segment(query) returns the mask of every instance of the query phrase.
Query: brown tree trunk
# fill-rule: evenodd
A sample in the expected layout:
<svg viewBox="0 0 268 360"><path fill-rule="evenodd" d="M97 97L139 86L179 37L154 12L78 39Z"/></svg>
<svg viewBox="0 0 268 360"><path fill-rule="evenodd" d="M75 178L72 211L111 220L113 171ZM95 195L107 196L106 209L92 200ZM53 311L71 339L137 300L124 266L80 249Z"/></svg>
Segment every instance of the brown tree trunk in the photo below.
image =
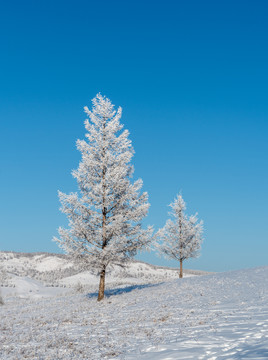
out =
<svg viewBox="0 0 268 360"><path fill-rule="evenodd" d="M180 260L180 269L179 278L183 278L183 262L184 261Z"/></svg>
<svg viewBox="0 0 268 360"><path fill-rule="evenodd" d="M104 297L105 281L105 275L106 267L104 264L103 267L101 271L100 276L99 288L98 299L96 300L101 301Z"/></svg>
<svg viewBox="0 0 268 360"><path fill-rule="evenodd" d="M102 182L103 180L102 187L102 238L102 249L103 251L107 244L106 235L106 211L107 211L105 206L106 196L106 188L105 179L106 171L106 167L104 166L102 170ZM103 263L102 268L100 275L99 289L98 298L97 300L100 301L104 298L105 282L105 277L106 265L104 264ZM105 155L105 150L103 146L102 153L103 158ZM106 124L104 121L103 125L103 129L105 130ZM103 134L103 142L105 141L105 137Z"/></svg>
<svg viewBox="0 0 268 360"><path fill-rule="evenodd" d="M104 164L102 171L102 250L104 250L107 245L106 232L106 223L107 209L105 205L106 201L106 184L105 180L106 176L106 167ZM103 263L102 268L100 275L99 289L98 298L97 300L100 301L104 298L105 282L106 265L104 264ZM103 144L102 153L103 159L105 156L105 146L104 148L105 138L106 118L103 120L105 120L103 124Z"/></svg>

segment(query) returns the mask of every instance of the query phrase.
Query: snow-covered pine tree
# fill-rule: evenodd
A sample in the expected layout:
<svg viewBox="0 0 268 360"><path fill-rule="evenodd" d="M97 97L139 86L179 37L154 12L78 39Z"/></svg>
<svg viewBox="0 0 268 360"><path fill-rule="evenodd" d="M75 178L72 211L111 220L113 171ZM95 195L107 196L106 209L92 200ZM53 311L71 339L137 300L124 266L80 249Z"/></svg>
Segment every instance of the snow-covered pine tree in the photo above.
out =
<svg viewBox="0 0 268 360"><path fill-rule="evenodd" d="M120 106L116 112L110 100L98 93L92 101L92 112L86 106L84 109L90 120L85 120L86 136L87 140L77 140L77 147L82 155L82 159L77 170L72 172L73 177L78 181L79 193L70 193L69 195L59 192L59 197L62 205L61 211L66 214L69 220L69 228L65 229L60 227L58 231L61 238L53 238L63 250L81 263L86 267L93 267L99 271L100 277L98 301L102 300L104 296L106 268L109 264L121 263L134 256L136 252L149 244L151 240L152 228L142 229L141 221L147 214L149 207L147 192L140 193L143 184L141 179L131 183L130 179L133 175L134 169L130 163L134 153L131 142L128 138L129 134L128 130L121 131L123 127L120 121L122 111Z"/></svg>
<svg viewBox="0 0 268 360"><path fill-rule="evenodd" d="M158 250L168 258L180 261L180 270L179 277L183 278L183 261L189 258L198 257L201 244L203 240L202 236L203 232L203 221L198 222L197 214L188 217L185 213L186 205L181 195L177 195L173 203L169 205L172 209L171 215L174 217L174 220L168 219L164 227L158 231L157 237L161 241L156 245Z"/></svg>

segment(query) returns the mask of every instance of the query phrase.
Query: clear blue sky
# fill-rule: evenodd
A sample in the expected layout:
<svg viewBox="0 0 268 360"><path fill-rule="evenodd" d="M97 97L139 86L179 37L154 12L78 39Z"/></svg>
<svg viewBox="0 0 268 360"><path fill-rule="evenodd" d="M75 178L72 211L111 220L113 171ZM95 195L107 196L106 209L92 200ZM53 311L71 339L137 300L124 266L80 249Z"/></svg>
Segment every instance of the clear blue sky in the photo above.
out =
<svg viewBox="0 0 268 360"><path fill-rule="evenodd" d="M197 211L205 224L205 238L200 259L185 262L185 267L215 271L229 270L268 264L268 49L268 3L264 1L156 1L54 1L1 1L0 10L0 108L1 134L0 149L1 159L0 250L58 252L58 248L50 239L57 234L58 226L67 224L64 215L59 212L58 189L67 192L76 191L76 184L69 172L78 166L80 155L75 146L76 139L85 136L83 106L91 104L91 99L99 92L109 97L114 104L123 107L123 122L128 130L136 153L134 158L135 178L141 177L149 194L151 209L145 224L154 224L156 229L163 226L167 217L168 205L181 189L190 214ZM147 254L141 257L144 261L175 266L177 264Z"/></svg>

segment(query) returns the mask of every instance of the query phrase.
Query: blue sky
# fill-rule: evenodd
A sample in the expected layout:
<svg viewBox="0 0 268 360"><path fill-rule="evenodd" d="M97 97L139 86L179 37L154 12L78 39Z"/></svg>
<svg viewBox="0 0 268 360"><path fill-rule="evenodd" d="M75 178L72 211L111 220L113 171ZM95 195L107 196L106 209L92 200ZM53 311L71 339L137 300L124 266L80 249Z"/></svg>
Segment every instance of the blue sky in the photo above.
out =
<svg viewBox="0 0 268 360"><path fill-rule="evenodd" d="M59 252L56 244L51 241L59 226L67 224L64 215L59 212L58 189L68 193L77 189L70 172L79 165L80 155L75 146L76 139L85 136L83 106L91 104L91 99L99 92L109 97L116 107L123 106L123 122L128 130L136 153L134 158L135 178L142 177L152 207L144 224L153 224L156 229L163 226L167 218L168 205L180 190L188 206L188 214L198 212L205 224L205 239L200 258L186 262L184 267L215 271L267 265L268 241L268 144L267 140L268 130L268 5L266 1L101 1L25 1L2 2L0 10L0 114L1 132L0 151L1 157L0 250ZM167 261L152 254L141 255L141 259L156 264L177 266L175 262Z"/></svg>

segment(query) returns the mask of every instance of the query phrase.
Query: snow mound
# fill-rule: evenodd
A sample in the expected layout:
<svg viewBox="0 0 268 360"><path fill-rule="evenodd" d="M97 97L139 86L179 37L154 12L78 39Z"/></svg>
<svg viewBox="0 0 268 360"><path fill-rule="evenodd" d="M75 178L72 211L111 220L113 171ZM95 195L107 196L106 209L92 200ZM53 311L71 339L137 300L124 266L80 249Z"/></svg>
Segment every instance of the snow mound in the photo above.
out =
<svg viewBox="0 0 268 360"><path fill-rule="evenodd" d="M41 272L57 270L61 269L65 269L73 266L73 264L64 259L53 256L49 256L39 260L39 262L37 262L35 267L37 271L41 271Z"/></svg>
<svg viewBox="0 0 268 360"><path fill-rule="evenodd" d="M38 298L57 296L65 291L56 287L46 287L41 283L31 278L25 277L21 277L14 275L12 275L10 282L15 286L3 287L2 292L5 297L9 296L27 299L40 299Z"/></svg>

